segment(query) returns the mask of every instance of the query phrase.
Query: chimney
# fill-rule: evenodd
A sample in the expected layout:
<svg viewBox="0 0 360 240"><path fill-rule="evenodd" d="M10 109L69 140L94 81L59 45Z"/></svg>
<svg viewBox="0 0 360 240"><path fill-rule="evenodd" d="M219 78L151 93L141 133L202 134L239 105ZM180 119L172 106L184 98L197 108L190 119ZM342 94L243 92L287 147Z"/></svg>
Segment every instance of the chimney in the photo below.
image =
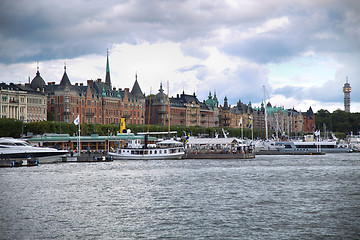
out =
<svg viewBox="0 0 360 240"><path fill-rule="evenodd" d="M83 86L83 83L80 83L80 86Z"/></svg>
<svg viewBox="0 0 360 240"><path fill-rule="evenodd" d="M101 82L101 79L99 78L98 77L97 82Z"/></svg>
<svg viewBox="0 0 360 240"><path fill-rule="evenodd" d="M129 92L129 88L125 88L125 90L124 88L125 92Z"/></svg>
<svg viewBox="0 0 360 240"><path fill-rule="evenodd" d="M75 86L78 86L78 83L75 83Z"/></svg>
<svg viewBox="0 0 360 240"><path fill-rule="evenodd" d="M89 87L93 87L93 80L87 80L87 84Z"/></svg>
<svg viewBox="0 0 360 240"><path fill-rule="evenodd" d="M116 89L117 88L113 87L113 91L116 91Z"/></svg>
<svg viewBox="0 0 360 240"><path fill-rule="evenodd" d="M48 85L55 85L55 82L48 82Z"/></svg>

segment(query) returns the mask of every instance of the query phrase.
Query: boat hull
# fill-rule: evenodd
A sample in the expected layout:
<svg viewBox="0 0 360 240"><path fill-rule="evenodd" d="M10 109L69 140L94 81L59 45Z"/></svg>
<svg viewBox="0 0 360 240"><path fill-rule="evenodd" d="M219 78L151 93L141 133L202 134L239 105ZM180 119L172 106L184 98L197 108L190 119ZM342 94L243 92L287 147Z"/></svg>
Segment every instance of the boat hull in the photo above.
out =
<svg viewBox="0 0 360 240"><path fill-rule="evenodd" d="M309 154L312 153L312 154L319 153L347 153L351 151L352 150L348 147L338 147L338 145L334 142L284 142L280 143L277 144L279 144L284 146L285 147L279 149L280 153L281 152L292 154L305 153Z"/></svg>
<svg viewBox="0 0 360 240"><path fill-rule="evenodd" d="M148 155L142 154L137 155L125 154L113 153L109 153L110 156L112 156L114 160L165 160L169 159L170 160L180 159L186 154L182 153L177 153L166 155L159 155L161 154L156 155L152 155L146 154Z"/></svg>
<svg viewBox="0 0 360 240"><path fill-rule="evenodd" d="M188 159L250 159L255 158L255 154L201 154L203 153L198 154L192 153L188 153L190 154L186 154L185 158Z"/></svg>

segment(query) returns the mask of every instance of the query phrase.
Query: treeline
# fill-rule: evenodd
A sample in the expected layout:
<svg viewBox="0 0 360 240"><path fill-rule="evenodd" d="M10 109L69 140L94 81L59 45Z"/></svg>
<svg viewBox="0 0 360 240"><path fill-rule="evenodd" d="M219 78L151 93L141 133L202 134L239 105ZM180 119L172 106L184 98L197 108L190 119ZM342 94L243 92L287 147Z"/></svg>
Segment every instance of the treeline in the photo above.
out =
<svg viewBox="0 0 360 240"><path fill-rule="evenodd" d="M27 123L17 120L4 118L0 118L0 137L11 137L18 138L23 135L27 135L28 133L37 134L51 133L75 135L78 135L78 126L72 123L65 123L52 121L48 121ZM221 127L209 128L194 126L189 127L183 126L171 126L170 131L177 131L177 136L184 136L185 134L190 134L193 136L199 136L199 135L211 137L215 137L216 133L223 137L222 129ZM90 135L94 133L100 135L117 134L120 130L119 124L96 124L86 123L80 125L81 135ZM125 127L135 134L139 132L147 132L148 125L139 125L129 124ZM160 125L149 125L149 132L168 132L168 126ZM224 128L226 134L230 137L240 137L241 133L240 129ZM247 138L251 138L251 131L245 127L243 130L243 136ZM254 137L258 137L264 134L254 129Z"/></svg>
<svg viewBox="0 0 360 240"><path fill-rule="evenodd" d="M356 135L360 132L360 113L348 113L341 110L337 110L331 113L327 110L320 109L315 115L316 128L321 131L330 131L336 133L336 136L342 138L352 133Z"/></svg>
<svg viewBox="0 0 360 240"><path fill-rule="evenodd" d="M77 135L78 131L78 126L72 123L62 123L53 121L49 121L28 123L24 123L18 120L4 118L0 118L0 137L12 137L17 138L28 133L36 134L51 133ZM344 138L352 132L357 135L360 130L360 113L347 113L338 109L332 113L323 109L315 113L315 120L316 130L320 130L323 135L324 130L334 132L338 138ZM193 136L203 135L201 136L215 137L216 134L223 135L221 127L208 128L196 126L189 127L177 125L179 126L171 126L170 131L177 131L177 136L182 136L189 133ZM120 131L119 124L96 124L86 123L80 125L81 129L81 135L90 135L94 133L101 135L115 134ZM126 129L130 129L133 133L146 132L148 127L147 125L138 125L128 124ZM229 137L241 137L241 130L238 128L223 128ZM149 132L168 132L168 126L160 125L149 125ZM254 129L253 133L254 139L263 138L265 134L263 130ZM252 132L247 128L243 128L243 134L244 138L251 139ZM269 139L276 134L269 132ZM295 134L290 132L290 136L298 136Z"/></svg>

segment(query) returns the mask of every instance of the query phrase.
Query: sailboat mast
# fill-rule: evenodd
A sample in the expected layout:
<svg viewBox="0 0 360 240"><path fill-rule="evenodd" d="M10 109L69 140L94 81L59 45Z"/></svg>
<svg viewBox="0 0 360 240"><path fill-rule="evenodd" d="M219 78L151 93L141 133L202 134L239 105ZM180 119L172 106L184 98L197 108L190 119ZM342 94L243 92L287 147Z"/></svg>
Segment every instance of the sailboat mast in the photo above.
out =
<svg viewBox="0 0 360 240"><path fill-rule="evenodd" d="M264 102L265 116L264 114L265 118L265 140L268 140L268 131L267 116L267 106L266 102L265 89L265 85L263 85L264 97Z"/></svg>
<svg viewBox="0 0 360 240"><path fill-rule="evenodd" d="M149 130L150 118L151 114L150 116L151 106L151 87L150 89L150 93L149 102L148 117L148 122L147 131L149 134Z"/></svg>
<svg viewBox="0 0 360 240"><path fill-rule="evenodd" d="M169 93L169 81L167 81L167 91L168 95L167 93L168 97L167 99L168 101L168 133L170 138L170 108Z"/></svg>

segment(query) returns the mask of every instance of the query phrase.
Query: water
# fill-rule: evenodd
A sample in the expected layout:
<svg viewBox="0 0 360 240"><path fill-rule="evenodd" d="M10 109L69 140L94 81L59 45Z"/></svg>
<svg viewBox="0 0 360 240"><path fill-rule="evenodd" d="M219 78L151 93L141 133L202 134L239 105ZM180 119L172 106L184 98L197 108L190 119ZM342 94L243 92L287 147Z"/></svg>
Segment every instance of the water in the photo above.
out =
<svg viewBox="0 0 360 240"><path fill-rule="evenodd" d="M360 154L329 154L322 156L259 156L251 160L195 160L163 161L118 161L102 163L66 163L43 165L31 167L0 169L0 239L360 239Z"/></svg>

